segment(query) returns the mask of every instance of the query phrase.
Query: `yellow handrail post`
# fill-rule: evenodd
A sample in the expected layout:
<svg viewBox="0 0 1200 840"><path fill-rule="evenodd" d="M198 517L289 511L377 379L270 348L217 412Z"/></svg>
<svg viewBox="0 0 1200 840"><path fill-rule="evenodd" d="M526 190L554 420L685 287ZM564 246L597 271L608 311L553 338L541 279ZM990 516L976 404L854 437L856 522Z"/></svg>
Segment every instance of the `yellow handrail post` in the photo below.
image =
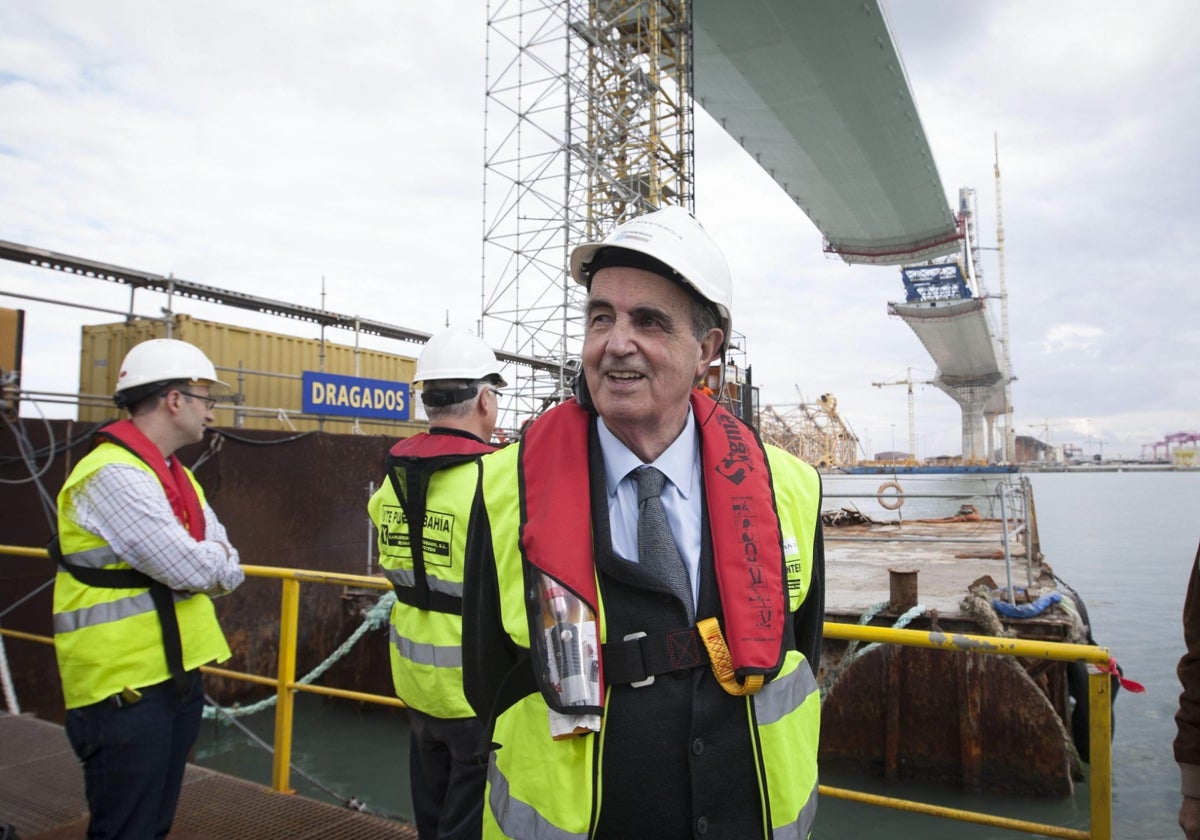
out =
<svg viewBox="0 0 1200 840"><path fill-rule="evenodd" d="M1100 670L1094 665L1089 665L1089 759L1090 835L1093 840L1112 840L1112 828L1111 739L1112 735L1111 708L1111 678L1109 674Z"/></svg>
<svg viewBox="0 0 1200 840"><path fill-rule="evenodd" d="M290 786L290 758L291 754L294 711L296 655L298 640L298 622L300 581L296 579L284 579L282 583L276 715L275 724L273 773L273 789L279 792L294 793Z"/></svg>

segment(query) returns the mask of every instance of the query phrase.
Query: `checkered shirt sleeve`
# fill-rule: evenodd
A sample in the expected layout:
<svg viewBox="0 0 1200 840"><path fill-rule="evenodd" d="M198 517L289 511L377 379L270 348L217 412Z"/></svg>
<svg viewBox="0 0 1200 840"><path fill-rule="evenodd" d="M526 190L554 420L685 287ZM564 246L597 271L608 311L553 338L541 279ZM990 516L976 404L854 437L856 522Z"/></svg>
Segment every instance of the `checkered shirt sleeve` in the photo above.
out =
<svg viewBox="0 0 1200 840"><path fill-rule="evenodd" d="M226 532L211 507L205 505L206 539L196 541L177 520L158 480L143 469L125 464L109 464L100 468L71 492L66 503L73 507L68 515L75 523L105 540L119 557L130 565L176 590L220 595L230 591L244 580L237 550L230 545Z"/></svg>

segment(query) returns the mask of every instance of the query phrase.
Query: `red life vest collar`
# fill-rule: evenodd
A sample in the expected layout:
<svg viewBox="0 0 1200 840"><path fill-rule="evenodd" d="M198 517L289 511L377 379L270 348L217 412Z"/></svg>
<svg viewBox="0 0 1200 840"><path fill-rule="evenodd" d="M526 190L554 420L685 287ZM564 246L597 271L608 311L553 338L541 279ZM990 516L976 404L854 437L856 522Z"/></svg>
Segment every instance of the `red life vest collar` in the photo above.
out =
<svg viewBox="0 0 1200 840"><path fill-rule="evenodd" d="M460 455L473 457L495 451L496 447L484 442L470 433L446 429L434 429L430 433L414 435L400 440L389 450L389 456L396 458L415 458L426 459Z"/></svg>
<svg viewBox="0 0 1200 840"><path fill-rule="evenodd" d="M723 627L734 665L739 675L773 672L780 664L788 607L781 533L765 451L753 432L727 411L696 391L691 396L693 415L699 419L701 462L718 589L724 614ZM519 458L522 518L521 547L527 561L569 588L599 615L593 552L587 451L588 427L594 416L571 399L531 423L523 437Z"/></svg>
<svg viewBox="0 0 1200 840"><path fill-rule="evenodd" d="M205 519L196 490L178 458L174 458L168 463L159 448L130 419L124 419L105 426L97 431L96 435L131 452L150 467L161 484L176 518L195 540L205 539Z"/></svg>

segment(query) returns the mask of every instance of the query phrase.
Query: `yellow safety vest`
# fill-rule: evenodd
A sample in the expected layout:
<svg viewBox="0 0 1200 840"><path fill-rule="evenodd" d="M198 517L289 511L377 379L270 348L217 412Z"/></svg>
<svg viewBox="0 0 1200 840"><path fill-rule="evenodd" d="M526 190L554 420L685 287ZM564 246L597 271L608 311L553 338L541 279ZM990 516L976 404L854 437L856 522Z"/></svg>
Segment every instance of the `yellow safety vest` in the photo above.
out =
<svg viewBox="0 0 1200 840"><path fill-rule="evenodd" d="M542 840L583 840L591 835L603 803L597 800L604 739L604 724L598 733L552 741L549 733L547 704L541 693L534 691L498 714L492 740L500 746L490 754L483 835L488 838L538 838ZM755 694L745 697L746 721L755 721L752 736L765 777L758 780L761 801L769 804L770 837L803 840L810 832L816 813L820 696L813 672L802 653L789 649L777 674ZM504 630L517 646L529 650L530 642L521 537L524 527L518 477L518 445L483 458L483 496L490 525ZM782 535L790 612L798 611L808 594L812 576L812 549L819 520L820 480L814 469L783 451L767 445L766 453ZM600 603L599 628L607 628Z"/></svg>
<svg viewBox="0 0 1200 840"><path fill-rule="evenodd" d="M125 687L141 688L171 679L159 620L148 588L110 588L85 585L61 567L57 570L53 599L55 646L67 709L86 706L121 692ZM97 569L130 569L102 538L71 521L67 501L70 491L103 466L126 463L154 475L153 469L130 451L105 441L79 461L58 495L58 541L65 562ZM232 656L216 617L211 598L201 593L175 592L175 609L181 637L184 669L191 670L211 661L225 661ZM203 508L204 492L192 474L187 472Z"/></svg>
<svg viewBox="0 0 1200 840"><path fill-rule="evenodd" d="M391 480L386 481L368 502L368 513L377 530L380 565L399 596L390 614L389 649L395 694L410 707L432 716L449 719L476 717L463 692L461 603L463 584L463 563L469 517L479 472L478 459L482 452L478 452L428 475L423 528L424 585L429 603L416 604L418 584L409 538L409 526ZM435 447L440 435L423 435ZM453 447L455 438L439 442Z"/></svg>

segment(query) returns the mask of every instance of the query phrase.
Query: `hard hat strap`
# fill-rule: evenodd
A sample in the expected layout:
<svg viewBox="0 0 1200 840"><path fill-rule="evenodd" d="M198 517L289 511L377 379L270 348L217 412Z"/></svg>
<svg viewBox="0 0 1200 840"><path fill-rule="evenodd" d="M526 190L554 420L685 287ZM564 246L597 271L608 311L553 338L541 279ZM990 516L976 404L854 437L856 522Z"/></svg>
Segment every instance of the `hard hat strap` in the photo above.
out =
<svg viewBox="0 0 1200 840"><path fill-rule="evenodd" d="M422 401L425 406L434 408L443 407L467 401L475 398L479 392L479 383L451 390L431 390L424 387L421 392Z"/></svg>

